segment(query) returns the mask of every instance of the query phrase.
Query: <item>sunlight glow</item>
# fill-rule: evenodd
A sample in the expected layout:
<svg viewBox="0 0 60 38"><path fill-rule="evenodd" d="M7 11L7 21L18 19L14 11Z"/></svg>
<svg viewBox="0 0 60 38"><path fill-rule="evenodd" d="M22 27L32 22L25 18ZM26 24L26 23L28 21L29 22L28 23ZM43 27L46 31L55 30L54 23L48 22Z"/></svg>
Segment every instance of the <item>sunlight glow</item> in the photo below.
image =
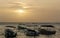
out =
<svg viewBox="0 0 60 38"><path fill-rule="evenodd" d="M23 13L25 11L23 10L18 10L18 12Z"/></svg>
<svg viewBox="0 0 60 38"><path fill-rule="evenodd" d="M21 13L25 13L25 10L21 9L17 10L16 11L16 12Z"/></svg>

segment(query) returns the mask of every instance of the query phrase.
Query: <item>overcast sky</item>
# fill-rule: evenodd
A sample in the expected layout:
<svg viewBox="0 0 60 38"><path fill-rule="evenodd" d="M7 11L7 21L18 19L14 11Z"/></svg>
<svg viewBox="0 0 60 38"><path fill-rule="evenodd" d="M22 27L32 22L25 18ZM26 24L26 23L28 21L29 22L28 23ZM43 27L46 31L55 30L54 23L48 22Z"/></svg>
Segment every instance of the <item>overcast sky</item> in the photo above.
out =
<svg viewBox="0 0 60 38"><path fill-rule="evenodd" d="M60 0L0 0L0 22L60 22ZM14 10L20 9L23 7L25 7L24 6L29 8L24 8L22 9L26 10L26 13L22 14L18 13L19 12L14 12Z"/></svg>

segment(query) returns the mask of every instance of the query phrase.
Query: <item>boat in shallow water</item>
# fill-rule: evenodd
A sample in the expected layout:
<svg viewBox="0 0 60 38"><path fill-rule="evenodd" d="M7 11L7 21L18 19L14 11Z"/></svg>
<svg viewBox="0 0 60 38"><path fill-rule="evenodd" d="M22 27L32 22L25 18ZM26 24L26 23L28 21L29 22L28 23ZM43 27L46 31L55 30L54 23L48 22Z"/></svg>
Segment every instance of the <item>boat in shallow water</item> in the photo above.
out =
<svg viewBox="0 0 60 38"><path fill-rule="evenodd" d="M18 26L18 30L22 30L26 29L26 27Z"/></svg>
<svg viewBox="0 0 60 38"><path fill-rule="evenodd" d="M11 29L5 29L5 38L16 38L17 34L16 32L15 32Z"/></svg>
<svg viewBox="0 0 60 38"><path fill-rule="evenodd" d="M26 34L26 36L39 36L39 32L35 31L36 30L27 29Z"/></svg>
<svg viewBox="0 0 60 38"><path fill-rule="evenodd" d="M55 27L51 25L41 25L41 29L40 27L38 31L41 33L39 34L46 35L52 35L56 34L56 30L54 29Z"/></svg>

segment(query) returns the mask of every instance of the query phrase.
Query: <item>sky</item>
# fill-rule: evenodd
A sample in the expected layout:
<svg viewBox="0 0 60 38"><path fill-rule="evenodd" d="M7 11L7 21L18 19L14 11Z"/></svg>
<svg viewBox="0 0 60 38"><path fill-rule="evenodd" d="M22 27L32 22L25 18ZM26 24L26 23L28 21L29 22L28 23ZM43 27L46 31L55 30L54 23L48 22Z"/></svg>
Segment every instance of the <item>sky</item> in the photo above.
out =
<svg viewBox="0 0 60 38"><path fill-rule="evenodd" d="M60 0L0 0L0 22L60 22ZM21 12L22 9L23 12Z"/></svg>

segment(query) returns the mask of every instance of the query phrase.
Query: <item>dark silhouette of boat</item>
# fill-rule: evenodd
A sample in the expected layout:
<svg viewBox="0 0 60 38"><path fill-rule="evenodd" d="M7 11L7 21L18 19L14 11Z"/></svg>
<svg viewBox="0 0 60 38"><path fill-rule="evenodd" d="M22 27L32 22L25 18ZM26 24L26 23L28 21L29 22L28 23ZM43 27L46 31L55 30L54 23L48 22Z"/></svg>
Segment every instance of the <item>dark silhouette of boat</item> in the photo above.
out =
<svg viewBox="0 0 60 38"><path fill-rule="evenodd" d="M41 25L41 27L53 27L55 26L49 25Z"/></svg>
<svg viewBox="0 0 60 38"><path fill-rule="evenodd" d="M26 29L26 27L18 26L18 30L22 30Z"/></svg>
<svg viewBox="0 0 60 38"><path fill-rule="evenodd" d="M36 30L27 29L26 34L26 36L39 36L39 32L35 31Z"/></svg>
<svg viewBox="0 0 60 38"><path fill-rule="evenodd" d="M50 28L54 28L54 26L50 25L42 25L40 29L39 27L39 30L40 34L45 35L52 35L56 34L56 30ZM45 29L46 28L48 29Z"/></svg>
<svg viewBox="0 0 60 38"><path fill-rule="evenodd" d="M5 26L5 27L16 28L15 26Z"/></svg>
<svg viewBox="0 0 60 38"><path fill-rule="evenodd" d="M5 38L16 38L17 34L17 33L10 29L5 29Z"/></svg>

